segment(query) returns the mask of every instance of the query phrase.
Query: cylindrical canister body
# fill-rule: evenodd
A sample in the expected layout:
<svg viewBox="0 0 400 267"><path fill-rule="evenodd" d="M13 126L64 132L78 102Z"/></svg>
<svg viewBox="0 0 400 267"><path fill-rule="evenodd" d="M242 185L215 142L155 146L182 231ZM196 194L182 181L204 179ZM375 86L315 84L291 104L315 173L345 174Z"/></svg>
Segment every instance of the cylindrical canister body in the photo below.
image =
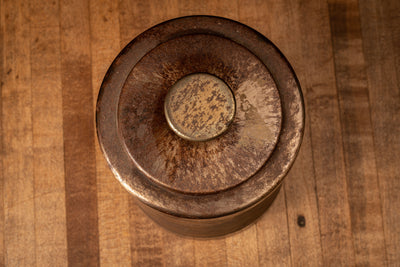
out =
<svg viewBox="0 0 400 267"><path fill-rule="evenodd" d="M300 87L292 68L280 51L266 38L254 30L240 23L223 18L207 16L190 16L176 19L162 23L144 32L125 47L113 62L104 79L98 97L96 118L99 143L114 174L124 187L136 197L140 206L146 214L159 224L170 230L181 234L204 237L217 236L233 232L251 223L265 211L277 195L282 182L294 161L301 143L304 127L304 105Z"/></svg>

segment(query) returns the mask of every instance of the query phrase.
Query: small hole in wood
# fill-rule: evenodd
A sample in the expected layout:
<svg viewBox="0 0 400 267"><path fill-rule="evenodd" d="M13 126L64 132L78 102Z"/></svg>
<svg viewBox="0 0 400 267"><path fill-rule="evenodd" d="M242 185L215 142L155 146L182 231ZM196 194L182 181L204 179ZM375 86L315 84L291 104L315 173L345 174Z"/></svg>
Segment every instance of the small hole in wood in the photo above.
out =
<svg viewBox="0 0 400 267"><path fill-rule="evenodd" d="M297 223L299 227L305 227L306 223L305 217L303 215L299 215L297 219Z"/></svg>

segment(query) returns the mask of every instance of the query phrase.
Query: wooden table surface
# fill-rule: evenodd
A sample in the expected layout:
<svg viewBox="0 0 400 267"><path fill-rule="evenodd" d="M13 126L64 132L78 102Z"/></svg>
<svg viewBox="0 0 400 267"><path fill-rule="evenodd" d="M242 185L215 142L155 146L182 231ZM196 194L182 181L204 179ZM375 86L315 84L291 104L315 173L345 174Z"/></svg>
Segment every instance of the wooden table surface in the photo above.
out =
<svg viewBox="0 0 400 267"><path fill-rule="evenodd" d="M1 120L0 203L0 266L96 266L226 266L365 266L400 265L400 1L381 0L352 1L254 0L236 1L228 0L192 1L40 0L0 0L1 18L0 53L1 96L0 109ZM134 200L113 177L100 151L95 132L94 111L98 91L105 72L122 47L147 28L168 19L191 14L207 14L227 17L249 25L264 34L279 47L291 63L303 89L306 105L306 129L300 153L275 202L263 217L250 227L224 238L201 240L178 236L162 229L149 220L136 205Z"/></svg>

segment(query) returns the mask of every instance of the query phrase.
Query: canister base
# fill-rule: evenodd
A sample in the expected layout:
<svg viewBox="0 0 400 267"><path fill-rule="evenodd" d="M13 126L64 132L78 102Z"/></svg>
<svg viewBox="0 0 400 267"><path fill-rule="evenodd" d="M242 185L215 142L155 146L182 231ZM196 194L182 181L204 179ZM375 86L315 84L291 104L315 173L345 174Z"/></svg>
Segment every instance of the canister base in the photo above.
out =
<svg viewBox="0 0 400 267"><path fill-rule="evenodd" d="M177 217L157 210L147 205L140 201L136 202L145 214L158 224L168 230L178 234L195 237L205 238L221 236L235 232L249 225L262 215L270 206L280 191L281 185L279 185L273 192L263 199L252 206L233 214L216 218L204 219L197 219Z"/></svg>

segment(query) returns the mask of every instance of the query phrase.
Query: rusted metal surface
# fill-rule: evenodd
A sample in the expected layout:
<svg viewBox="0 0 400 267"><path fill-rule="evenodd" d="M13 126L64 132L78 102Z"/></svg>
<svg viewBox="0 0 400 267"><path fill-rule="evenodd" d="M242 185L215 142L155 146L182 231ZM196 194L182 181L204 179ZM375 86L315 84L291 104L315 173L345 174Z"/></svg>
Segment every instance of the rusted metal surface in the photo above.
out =
<svg viewBox="0 0 400 267"><path fill-rule="evenodd" d="M243 182L256 173L264 164L272 152L278 139L281 125L281 110L279 94L272 77L262 62L246 49L224 38L211 35L198 34L179 37L162 44L155 48L140 60L128 76L120 94L118 113L118 123L120 134L129 154L139 169L151 180L161 185L177 191L199 194L213 193L233 187ZM176 82L187 75L194 73L209 73L225 81L234 92L237 107L235 117L227 132L212 140L200 143L186 141L170 130L164 115L164 103L167 93ZM178 56L173 52L177 50L181 52Z"/></svg>
<svg viewBox="0 0 400 267"><path fill-rule="evenodd" d="M165 99L164 106L164 112L168 123L172 130L179 136L190 141L205 141L210 140L218 136L227 130L234 118L235 112L235 99L231 91L225 82L215 76L204 73L195 73L184 77L175 83L169 90Z"/></svg>
<svg viewBox="0 0 400 267"><path fill-rule="evenodd" d="M120 54L113 63L104 79L99 95L97 106L97 129L100 144L111 168L119 181L147 207L157 212L145 211L152 214L158 214L159 221L176 225L176 220L187 220L186 234L201 235L215 235L215 231L221 234L226 232L226 224L216 223L224 221L233 223L232 229L237 229L247 224L260 214L246 211L265 209L293 162L300 146L304 125L304 108L300 87L290 65L275 46L267 39L255 31L239 23L219 17L195 16L181 18L163 23L146 31L131 42ZM164 102L169 89L182 78L193 73L207 73L219 78L231 88L236 101L236 112L232 122L225 132L211 140L200 142L188 141L178 136L169 126L164 113ZM207 228L201 228L202 222L217 227L213 233L207 234ZM168 213L174 220L159 219Z"/></svg>

